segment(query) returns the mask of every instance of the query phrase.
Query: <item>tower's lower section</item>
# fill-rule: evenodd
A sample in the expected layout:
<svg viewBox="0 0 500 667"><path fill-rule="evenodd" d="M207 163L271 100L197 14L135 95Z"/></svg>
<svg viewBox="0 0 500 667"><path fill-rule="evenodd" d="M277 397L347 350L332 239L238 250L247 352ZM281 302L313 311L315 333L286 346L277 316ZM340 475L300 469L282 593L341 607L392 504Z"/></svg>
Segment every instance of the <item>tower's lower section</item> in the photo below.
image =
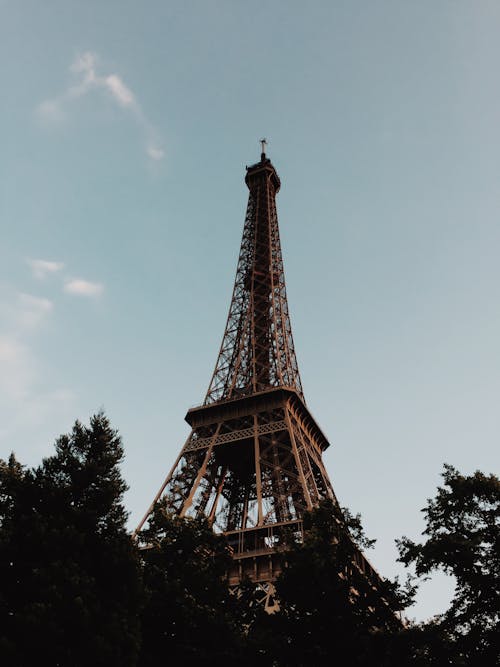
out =
<svg viewBox="0 0 500 667"><path fill-rule="evenodd" d="M185 418L193 428L176 462L155 499L143 522L159 498L164 497L171 511L180 516L206 516L216 532L226 534L237 559L246 554L271 553L282 543L284 530L301 531L301 519L304 511L315 506L324 498L335 498L322 461L322 452L330 445L295 390L278 388L235 399L191 409Z"/></svg>
<svg viewBox="0 0 500 667"><path fill-rule="evenodd" d="M158 499L164 498L169 509L181 517L207 517L215 532L224 534L233 555L232 566L228 574L229 586L235 587L246 578L260 586L265 607L272 609L274 604L272 584L281 572L287 544L292 540L302 541L302 515L327 498L336 500L322 460L322 452L330 445L297 392L286 388L277 388L239 398L191 409L185 416L192 430L175 464L138 529L142 526ZM378 576L361 553L356 549L352 567L358 567L370 578Z"/></svg>

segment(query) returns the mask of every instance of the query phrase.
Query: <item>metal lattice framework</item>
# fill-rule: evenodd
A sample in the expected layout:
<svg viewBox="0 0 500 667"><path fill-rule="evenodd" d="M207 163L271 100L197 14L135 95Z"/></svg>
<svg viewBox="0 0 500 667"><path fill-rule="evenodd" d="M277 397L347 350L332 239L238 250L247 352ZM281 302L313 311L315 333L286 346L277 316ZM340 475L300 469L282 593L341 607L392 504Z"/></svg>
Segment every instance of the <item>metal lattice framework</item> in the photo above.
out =
<svg viewBox="0 0 500 667"><path fill-rule="evenodd" d="M280 186L280 180L273 166L263 152L261 162L249 168L245 179L250 191L244 228L233 293L224 335L215 369L205 400L205 404L246 395L272 387L284 386L295 389L303 399L302 387L294 347L287 301L275 198Z"/></svg>
<svg viewBox="0 0 500 667"><path fill-rule="evenodd" d="M225 534L233 552L233 569L228 573L230 586L237 586L243 577L249 577L259 586L268 607L272 607L274 581L281 570L281 552L285 533L302 534L302 514L326 498L336 499L322 460L322 453L330 445L305 405L294 348L287 302L275 199L281 180L263 151L260 162L248 168L245 180L250 192L233 294L226 326L214 373L203 405L189 410L186 418L192 430L175 463L137 529L141 528L159 500L164 499L170 511L182 517L206 516L216 532ZM375 583L379 577L361 553L356 551L355 564Z"/></svg>

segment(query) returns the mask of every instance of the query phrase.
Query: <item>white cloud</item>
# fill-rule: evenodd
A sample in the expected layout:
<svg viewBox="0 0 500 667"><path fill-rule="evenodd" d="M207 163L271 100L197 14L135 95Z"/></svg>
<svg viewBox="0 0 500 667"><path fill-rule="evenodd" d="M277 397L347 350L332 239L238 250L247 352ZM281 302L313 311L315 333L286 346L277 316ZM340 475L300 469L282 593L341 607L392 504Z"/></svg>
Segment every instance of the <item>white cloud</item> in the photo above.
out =
<svg viewBox="0 0 500 667"><path fill-rule="evenodd" d="M68 421L73 413L76 396L72 390L65 387L47 389L47 373L51 370L44 367L30 346L10 337L0 337L0 445L4 457L13 447L13 443L22 442L22 446L32 448L34 457L33 463L38 463L40 453L45 455L46 451L37 452L40 447L49 445L53 436L40 440L42 432L54 429L54 424L59 424L63 421ZM32 463L26 460L26 449L22 459L24 463Z"/></svg>
<svg viewBox="0 0 500 667"><path fill-rule="evenodd" d="M53 305L51 301L45 298L41 298L26 294L19 294L19 302L17 306L17 318L19 322L25 326L34 326L40 322L44 315L52 309ZM67 278L64 283L64 291L70 294L91 297L96 297L101 295L104 289L102 284L85 280L80 278L74 279ZM27 262L31 268L34 277L38 280L44 280L48 275L59 273L64 267L64 263L60 262L38 259L28 259Z"/></svg>
<svg viewBox="0 0 500 667"><path fill-rule="evenodd" d="M135 101L134 95L118 76L113 74L108 76L104 79L104 83L115 99L121 106L128 107L134 105Z"/></svg>
<svg viewBox="0 0 500 667"><path fill-rule="evenodd" d="M74 62L70 65L70 70L75 73L84 73L84 82L90 82L95 79L95 67L97 63L97 55L92 52L87 52L78 55Z"/></svg>
<svg viewBox="0 0 500 667"><path fill-rule="evenodd" d="M51 261L39 259L28 259L27 261L30 267L35 278L41 280L47 277L47 275L56 273L60 271L64 268L64 264L60 262Z"/></svg>
<svg viewBox="0 0 500 667"><path fill-rule="evenodd" d="M31 340L35 334L39 331L40 327L53 310L53 303L48 299L24 293L17 292L11 288L2 287L0 291L0 324L2 331L0 338L0 404L7 412L8 418L21 409L21 402L31 400L37 379L41 375L38 363L32 349Z"/></svg>
<svg viewBox="0 0 500 667"><path fill-rule="evenodd" d="M102 284L88 281L81 279L73 279L66 282L64 286L64 291L70 294L89 297L97 297L101 295L104 288Z"/></svg>
<svg viewBox="0 0 500 667"><path fill-rule="evenodd" d="M83 74L83 78L81 82L69 88L68 95L74 98L79 97L90 91L93 87L106 89L119 104L124 107L129 107L135 105L135 98L132 92L117 74L110 74L106 76L99 76L96 72L96 66L98 62L98 56L91 52L87 52L79 55L70 67L70 71L77 74Z"/></svg>
<svg viewBox="0 0 500 667"><path fill-rule="evenodd" d="M36 392L31 390L22 397L20 397L25 399L22 404L22 410L7 428L5 421L0 428L0 441L4 435L9 431L18 430L27 425L33 426L44 422L50 416L54 419L59 419L61 412L71 405L76 397L75 393L69 388L60 388L47 391L43 390ZM12 428L15 424L16 428Z"/></svg>
<svg viewBox="0 0 500 667"><path fill-rule="evenodd" d="M39 117L44 121L51 123L60 123L67 117L63 109L61 104L56 100L46 100L39 104L37 108L37 112Z"/></svg>
<svg viewBox="0 0 500 667"><path fill-rule="evenodd" d="M66 111L70 103L86 95L99 90L108 94L120 107L128 110L133 116L136 122L148 138L157 134L155 130L144 114L132 90L127 86L122 77L115 73L101 74L97 72L99 59L96 53L86 52L77 56L77 57L70 67L70 71L79 78L74 84L70 86L59 96L45 100L38 105L36 111L38 115L42 120L53 123L62 122L66 117ZM164 152L160 147L146 144L146 152L151 159L158 161L164 158Z"/></svg>
<svg viewBox="0 0 500 667"><path fill-rule="evenodd" d="M12 335L16 340L20 336L34 332L42 325L53 309L53 304L49 299L24 293L17 292L11 288L10 289L3 287L0 291L0 329L3 335Z"/></svg>
<svg viewBox="0 0 500 667"><path fill-rule="evenodd" d="M153 160L158 161L163 159L164 155L164 151L160 148L156 146L152 145L149 145L147 149L147 153Z"/></svg>
<svg viewBox="0 0 500 667"><path fill-rule="evenodd" d="M11 339L7 337L0 337L0 364L9 363L14 363L20 358L21 354L21 348L19 344Z"/></svg>
<svg viewBox="0 0 500 667"><path fill-rule="evenodd" d="M17 324L21 329L35 329L40 324L53 309L53 304L49 299L37 297L23 293L18 294Z"/></svg>
<svg viewBox="0 0 500 667"><path fill-rule="evenodd" d="M0 283L0 446L1 456L5 456L17 441L24 444L29 440L38 448L43 430L69 416L74 404L74 393L64 386L53 385L51 381L51 369L37 350L37 338L43 326L50 318L54 309L53 302L44 297L19 292L13 287Z"/></svg>
<svg viewBox="0 0 500 667"><path fill-rule="evenodd" d="M13 336L0 336L0 396L4 401L8 401L12 400L17 401L24 399L29 395L30 388L33 382L35 374L35 363L29 348L18 340Z"/></svg>

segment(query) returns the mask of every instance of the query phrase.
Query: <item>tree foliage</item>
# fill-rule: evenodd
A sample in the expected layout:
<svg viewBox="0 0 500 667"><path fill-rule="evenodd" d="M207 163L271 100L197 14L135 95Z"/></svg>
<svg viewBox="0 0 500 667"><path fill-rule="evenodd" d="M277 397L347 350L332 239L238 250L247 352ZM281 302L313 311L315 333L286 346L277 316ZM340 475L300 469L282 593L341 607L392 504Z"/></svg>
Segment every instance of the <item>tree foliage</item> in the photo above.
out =
<svg viewBox="0 0 500 667"><path fill-rule="evenodd" d="M444 485L438 488L436 497L429 500L423 510L426 520L425 541L418 544L404 537L399 543L400 560L407 565L414 564L418 577L426 577L437 569L454 576L456 584L454 597L448 610L423 629L432 638L434 647L438 642L445 646L450 664L465 665L495 665L500 659L500 527L500 480L495 475L486 475L478 471L466 477L449 465L445 465L443 475Z"/></svg>
<svg viewBox="0 0 500 667"><path fill-rule="evenodd" d="M396 613L408 604L408 595L394 582L380 581L375 589L359 568L353 565L353 557L356 550L348 525L353 525L357 539L366 544L370 543L364 536L359 518L343 512L332 501L325 501L316 509L304 516L304 538L302 543L291 542L286 553L283 572L275 583L281 610L266 621L259 616L249 635L255 644L265 645L265 639L271 636L273 640L266 650L267 664L294 667L305 667L309 665L331 665L333 660L342 656L348 665L382 665L388 656L388 636L399 633L403 627Z"/></svg>
<svg viewBox="0 0 500 667"><path fill-rule="evenodd" d="M224 539L214 533L205 518L193 519L182 519L169 513L165 503L160 502L156 506L146 529L139 534L139 541L143 548L141 553L146 602L142 615L143 640L139 663L143 667L158 665L158 656L168 656L172 659L177 659L184 665L191 665L210 664L223 664L242 657L243 635L239 624L238 599L230 594L226 574L231 557Z"/></svg>
<svg viewBox="0 0 500 667"><path fill-rule="evenodd" d="M39 467L27 471L11 456L8 462L0 462L0 648L5 664L22 666L38 663L56 665L134 665L139 643L138 609L141 601L141 587L136 553L125 526L126 514L122 501L126 486L119 469L123 454L120 438L102 413L91 418L89 427L76 422L70 434L62 436L56 442L54 455L45 459Z"/></svg>
<svg viewBox="0 0 500 667"><path fill-rule="evenodd" d="M6 667L24 667L37 663L59 666L148 667L172 659L187 665L238 663L240 667L257 664L263 667L299 667L343 664L351 666L410 667L499 664L500 544L499 536L500 483L497 477L478 472L468 477L445 465L443 485L423 510L426 519L425 540L418 544L404 537L399 543L401 562L415 567L417 577L424 578L439 569L456 577L455 596L447 612L425 624L402 624L396 613L410 605L416 588L410 581L404 589L396 582L378 579L367 566L365 573L358 552L373 545L363 532L360 517L328 500L303 517L304 532L302 541L292 532L282 546L282 572L275 584L280 610L271 615L264 612L254 582L242 582L238 596L229 592L227 577L231 555L223 538L215 535L206 519L182 519L168 513L166 503L159 502L136 542L127 534L123 496L126 486L119 469L124 454L120 438L101 412L86 427L77 421L70 433L57 439L55 453L33 469L25 469L12 454L8 461L0 461L0 654Z"/></svg>

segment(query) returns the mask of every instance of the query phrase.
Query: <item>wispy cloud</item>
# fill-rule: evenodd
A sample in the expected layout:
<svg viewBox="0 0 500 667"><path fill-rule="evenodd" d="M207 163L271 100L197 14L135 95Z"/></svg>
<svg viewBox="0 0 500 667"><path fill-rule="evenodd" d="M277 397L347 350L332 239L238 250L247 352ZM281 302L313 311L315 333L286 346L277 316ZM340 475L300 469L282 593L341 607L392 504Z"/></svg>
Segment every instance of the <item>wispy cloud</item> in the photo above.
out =
<svg viewBox="0 0 500 667"><path fill-rule="evenodd" d="M25 293L18 292L14 289L2 288L0 291L0 328L2 335L11 334L16 338L22 335L32 333L44 323L53 309L53 303L49 299Z"/></svg>
<svg viewBox="0 0 500 667"><path fill-rule="evenodd" d="M35 438L41 427L49 421L60 418L61 414L71 407L73 400L73 392L65 387L50 387L50 369L46 367L37 351L37 340L41 331L47 331L46 326L50 321L54 308L52 301L44 297L20 292L10 286L0 285L0 443L5 456L11 446L12 440L28 433Z"/></svg>
<svg viewBox="0 0 500 667"><path fill-rule="evenodd" d="M38 115L43 121L53 123L60 123L66 118L66 114L61 103L61 100L56 99L54 100L45 100L38 105L36 110Z"/></svg>
<svg viewBox="0 0 500 667"><path fill-rule="evenodd" d="M0 283L0 457L4 456L19 442L24 448L23 461L28 450L38 460L40 453L46 453L39 447L46 447L62 425L71 418L77 397L71 388L60 384L55 369L42 353L41 342L54 335L55 321L54 317L55 309L54 302L45 295L19 291L14 286ZM99 283L64 276L64 262L41 259L25 259L26 264L31 270L36 288L49 287L53 290L55 284L41 281L51 275L58 279L56 285L70 294L96 298L103 292L104 286Z"/></svg>
<svg viewBox="0 0 500 667"><path fill-rule="evenodd" d="M24 399L28 396L35 374L35 364L30 349L13 335L0 336L0 395L7 401L15 400L16 401Z"/></svg>
<svg viewBox="0 0 500 667"><path fill-rule="evenodd" d="M53 303L49 299L38 297L29 294L21 293L18 296L17 321L18 327L25 329L36 329L53 309Z"/></svg>
<svg viewBox="0 0 500 667"><path fill-rule="evenodd" d="M64 264L61 262L51 261L40 259L27 259L27 262L31 268L34 277L39 280L43 280L45 278L49 275L54 274L60 271L64 268Z"/></svg>
<svg viewBox="0 0 500 667"><path fill-rule="evenodd" d="M164 151L160 148L157 147L153 145L149 145L147 149L147 154L148 152L149 157L156 161L162 160L164 156Z"/></svg>
<svg viewBox="0 0 500 667"><path fill-rule="evenodd" d="M20 294L18 313L22 315L26 323L33 322L38 322L45 313L52 309L52 304L48 299L35 297L27 294ZM63 288L66 293L82 296L91 297L99 297L102 293L105 287L100 283L94 282L78 278L65 278ZM60 273L65 266L63 262L59 262L40 259L26 259L27 262L31 269L33 276L38 280L44 280L47 276ZM127 97L122 90L119 94Z"/></svg>
<svg viewBox="0 0 500 667"><path fill-rule="evenodd" d="M144 113L136 97L130 88L118 74L114 73L103 74L98 72L99 59L96 53L86 52L77 57L70 67L71 73L77 80L73 83L60 95L43 101L38 105L36 110L39 117L46 122L59 123L65 118L71 104L80 98L92 93L99 91L107 95L120 107L129 111L145 135L145 148L147 155L153 160L158 161L164 158L164 152L157 132Z"/></svg>
<svg viewBox="0 0 500 667"><path fill-rule="evenodd" d="M126 107L134 106L136 103L134 95L131 91L118 76L113 74L108 76L104 79L104 83L107 88L114 98L121 106Z"/></svg>
<svg viewBox="0 0 500 667"><path fill-rule="evenodd" d="M88 297L97 297L101 295L104 289L102 284L80 279L73 279L66 282L64 286L64 291L70 294Z"/></svg>
<svg viewBox="0 0 500 667"><path fill-rule="evenodd" d="M91 52L87 52L79 55L70 67L70 71L81 77L79 82L72 86L58 99L62 101L65 96L69 98L76 98L81 97L94 89L100 88L109 93L114 100L122 107L130 107L139 109L134 95L131 91L117 74L112 74L101 76L96 71L98 60L97 55Z"/></svg>

